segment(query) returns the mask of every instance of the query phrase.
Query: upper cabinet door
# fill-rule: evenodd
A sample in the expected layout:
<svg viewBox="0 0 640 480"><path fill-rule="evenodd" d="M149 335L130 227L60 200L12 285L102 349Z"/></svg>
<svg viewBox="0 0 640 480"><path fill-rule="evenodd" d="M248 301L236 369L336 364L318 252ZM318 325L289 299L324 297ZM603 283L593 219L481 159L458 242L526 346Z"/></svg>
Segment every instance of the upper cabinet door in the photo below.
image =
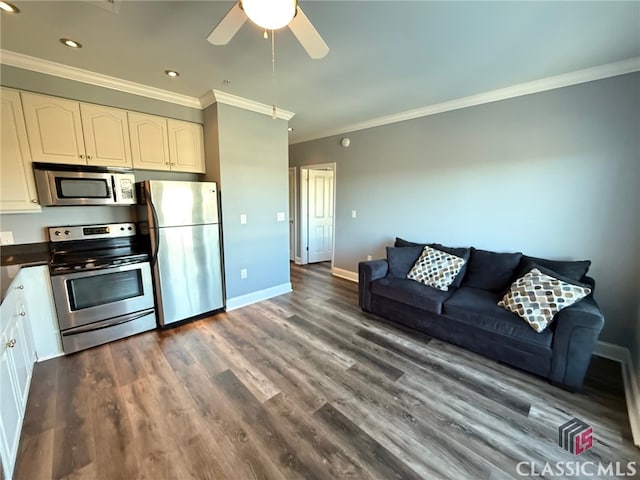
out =
<svg viewBox="0 0 640 480"><path fill-rule="evenodd" d="M170 170L170 164L168 147L167 120L161 117L131 112L128 112L129 127L130 133L133 167L140 169L163 170Z"/></svg>
<svg viewBox="0 0 640 480"><path fill-rule="evenodd" d="M0 212L16 212L41 211L38 203L31 163L31 158L19 92L14 90L0 89L1 106L0 151Z"/></svg>
<svg viewBox="0 0 640 480"><path fill-rule="evenodd" d="M171 164L171 170L181 172L205 173L203 138L203 129L202 125L194 123L168 119L169 148Z"/></svg>
<svg viewBox="0 0 640 480"><path fill-rule="evenodd" d="M86 164L79 103L74 101L53 97L22 92L21 95L30 147L33 161L75 164Z"/></svg>
<svg viewBox="0 0 640 480"><path fill-rule="evenodd" d="M132 167L131 151L127 115L126 111L113 108L90 104L81 103L80 107L86 152L87 164L99 166Z"/></svg>

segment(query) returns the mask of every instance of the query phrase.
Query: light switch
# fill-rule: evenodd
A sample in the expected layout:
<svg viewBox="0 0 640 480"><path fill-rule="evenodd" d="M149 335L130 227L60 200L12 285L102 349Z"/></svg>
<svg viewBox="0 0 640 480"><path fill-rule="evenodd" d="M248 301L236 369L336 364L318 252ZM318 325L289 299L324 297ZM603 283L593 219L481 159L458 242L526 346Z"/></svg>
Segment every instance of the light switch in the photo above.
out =
<svg viewBox="0 0 640 480"><path fill-rule="evenodd" d="M351 216L354 220L355 219L357 215L356 210L352 210L351 212Z"/></svg>
<svg viewBox="0 0 640 480"><path fill-rule="evenodd" d="M285 221L285 213L283 212L277 212L277 221L279 222L281 222Z"/></svg>
<svg viewBox="0 0 640 480"><path fill-rule="evenodd" d="M247 215L243 213L243 214L240 215L240 224L246 224L247 222Z"/></svg>

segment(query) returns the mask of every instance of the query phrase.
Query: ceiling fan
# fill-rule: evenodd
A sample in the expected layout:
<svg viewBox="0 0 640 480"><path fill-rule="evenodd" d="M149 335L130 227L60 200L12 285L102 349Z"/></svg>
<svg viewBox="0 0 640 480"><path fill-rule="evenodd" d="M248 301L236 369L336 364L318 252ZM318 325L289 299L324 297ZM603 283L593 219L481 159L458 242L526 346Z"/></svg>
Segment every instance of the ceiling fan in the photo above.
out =
<svg viewBox="0 0 640 480"><path fill-rule="evenodd" d="M319 59L325 57L330 50L317 31L298 5L297 0L239 0L213 30L206 40L215 45L226 45L248 19L264 30L276 30L288 26L294 35L312 59Z"/></svg>

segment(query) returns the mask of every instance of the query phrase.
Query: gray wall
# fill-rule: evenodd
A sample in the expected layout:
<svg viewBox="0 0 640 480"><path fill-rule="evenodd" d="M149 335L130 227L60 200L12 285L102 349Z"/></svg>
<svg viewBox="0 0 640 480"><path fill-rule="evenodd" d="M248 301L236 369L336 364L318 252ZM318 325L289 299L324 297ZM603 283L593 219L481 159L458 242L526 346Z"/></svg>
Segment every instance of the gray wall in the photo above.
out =
<svg viewBox="0 0 640 480"><path fill-rule="evenodd" d="M288 144L287 121L274 120L267 116L226 105L214 104L206 109L204 114L205 136L205 147L207 158L207 179L218 181L221 195L226 291L227 300L289 283L288 222L277 222L277 212L288 212ZM241 279L239 271L245 267L248 271L248 279ZM247 224L240 224L240 214L247 214Z"/></svg>
<svg viewBox="0 0 640 480"><path fill-rule="evenodd" d="M190 121L202 123L202 114L201 110L108 89L5 65L0 65L0 82L3 86L32 91L87 102L105 105ZM5 231L13 231L14 243L33 243L47 241L46 227L59 225L121 222L135 220L135 207L43 207L41 213L15 214L0 214L0 230ZM135 180L158 179L195 180L201 176L193 174L172 173L137 170Z"/></svg>
<svg viewBox="0 0 640 480"><path fill-rule="evenodd" d="M635 348L638 291L640 254L639 189L640 73L636 73L350 133L351 147L344 149L336 136L290 146L290 166L336 162L335 267L356 272L358 263L369 255L384 257L384 249L397 236L417 241L439 242L453 246L472 246L498 251L519 251L536 256L560 259L592 259L590 274L598 281L595 294L608 319L601 339ZM351 219L351 209L357 210L357 219Z"/></svg>

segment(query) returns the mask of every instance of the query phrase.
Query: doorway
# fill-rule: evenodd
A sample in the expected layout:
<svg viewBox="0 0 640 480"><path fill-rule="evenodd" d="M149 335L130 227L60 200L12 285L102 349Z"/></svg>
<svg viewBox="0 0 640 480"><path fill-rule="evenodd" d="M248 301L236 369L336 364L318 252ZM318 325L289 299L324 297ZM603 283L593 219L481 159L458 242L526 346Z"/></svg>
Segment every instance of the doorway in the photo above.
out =
<svg viewBox="0 0 640 480"><path fill-rule="evenodd" d="M297 244L297 237L296 233L297 227L297 174L295 167L290 167L289 170L289 241L289 251L290 261L295 262L296 258Z"/></svg>
<svg viewBox="0 0 640 480"><path fill-rule="evenodd" d="M301 264L324 262L330 261L333 267L334 244L335 182L335 163L301 167L300 209L302 218L300 231L301 259Z"/></svg>

